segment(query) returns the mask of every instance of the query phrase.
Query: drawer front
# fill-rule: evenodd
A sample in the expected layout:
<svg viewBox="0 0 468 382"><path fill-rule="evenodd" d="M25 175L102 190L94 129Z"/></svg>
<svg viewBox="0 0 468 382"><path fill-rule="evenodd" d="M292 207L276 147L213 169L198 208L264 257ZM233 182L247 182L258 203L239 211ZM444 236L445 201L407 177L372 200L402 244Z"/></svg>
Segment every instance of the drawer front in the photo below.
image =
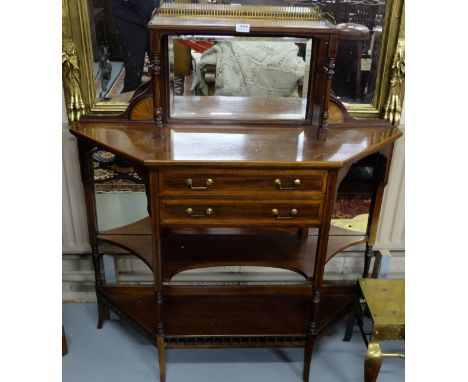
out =
<svg viewBox="0 0 468 382"><path fill-rule="evenodd" d="M183 200L163 199L161 203L160 216L161 224L174 225L180 224L230 226L254 225L277 226L307 226L320 224L323 211L323 204L322 200L312 201L295 201L273 200L262 201L258 200L243 201L198 199L187 199Z"/></svg>
<svg viewBox="0 0 468 382"><path fill-rule="evenodd" d="M309 197L319 199L323 198L326 188L327 170L282 170L278 171L268 170L204 170L183 170L161 171L160 176L160 191L162 196L199 195L208 195L215 196L232 194L237 195L244 195L255 198L263 198L267 196L271 198L280 198L284 197L293 198Z"/></svg>

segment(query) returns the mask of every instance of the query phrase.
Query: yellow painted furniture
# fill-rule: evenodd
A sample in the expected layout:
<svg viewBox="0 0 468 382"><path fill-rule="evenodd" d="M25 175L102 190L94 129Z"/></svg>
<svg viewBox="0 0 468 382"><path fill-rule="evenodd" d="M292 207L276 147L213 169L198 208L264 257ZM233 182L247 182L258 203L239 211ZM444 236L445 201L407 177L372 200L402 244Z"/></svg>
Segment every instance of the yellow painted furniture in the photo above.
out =
<svg viewBox="0 0 468 382"><path fill-rule="evenodd" d="M373 279L366 278L359 280L359 288L364 301L361 300L368 308L373 323L373 327L366 355L364 373L366 382L372 382L376 381L384 357L397 357L404 358L403 354L394 354L382 353L379 342L389 340L405 340L405 280L399 280Z"/></svg>

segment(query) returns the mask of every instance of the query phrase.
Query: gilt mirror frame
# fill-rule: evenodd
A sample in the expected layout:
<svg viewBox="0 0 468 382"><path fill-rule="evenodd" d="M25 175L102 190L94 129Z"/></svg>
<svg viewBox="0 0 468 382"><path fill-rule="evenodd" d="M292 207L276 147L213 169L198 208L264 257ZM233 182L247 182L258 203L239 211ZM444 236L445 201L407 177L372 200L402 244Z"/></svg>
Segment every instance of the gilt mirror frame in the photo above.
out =
<svg viewBox="0 0 468 382"><path fill-rule="evenodd" d="M91 31L89 23L88 0L62 0L62 65L63 87L69 121L77 121L82 114L98 114L123 112L129 103L106 101L98 101L96 91L93 69L93 57L91 39ZM404 95L404 81L405 53L404 30L405 26L404 13L404 0L387 0L385 14L381 48L381 53L379 59L376 83L372 102L368 104L357 104L345 103L345 106L352 116L359 118L386 118L395 125L399 124Z"/></svg>

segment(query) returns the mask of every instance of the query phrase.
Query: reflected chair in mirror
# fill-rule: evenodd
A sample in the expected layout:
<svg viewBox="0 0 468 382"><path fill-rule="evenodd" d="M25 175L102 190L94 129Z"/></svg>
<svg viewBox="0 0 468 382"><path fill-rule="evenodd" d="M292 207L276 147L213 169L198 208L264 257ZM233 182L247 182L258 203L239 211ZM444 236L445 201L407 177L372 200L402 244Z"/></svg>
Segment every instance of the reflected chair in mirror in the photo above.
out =
<svg viewBox="0 0 468 382"><path fill-rule="evenodd" d="M366 26L353 23L344 23L336 26L340 32L339 37L339 44L338 55L336 61L335 74L332 87L338 97L357 99L361 99L363 89L361 75L361 60L363 53L363 44L370 39L370 31Z"/></svg>
<svg viewBox="0 0 468 382"><path fill-rule="evenodd" d="M377 76L379 59L380 55L381 48L382 30L382 26L378 25L373 28L372 33L370 51L371 49L371 64L369 73L369 77L366 85L367 89L364 96L364 102L371 102L372 97L373 93L373 89L375 89L376 80Z"/></svg>

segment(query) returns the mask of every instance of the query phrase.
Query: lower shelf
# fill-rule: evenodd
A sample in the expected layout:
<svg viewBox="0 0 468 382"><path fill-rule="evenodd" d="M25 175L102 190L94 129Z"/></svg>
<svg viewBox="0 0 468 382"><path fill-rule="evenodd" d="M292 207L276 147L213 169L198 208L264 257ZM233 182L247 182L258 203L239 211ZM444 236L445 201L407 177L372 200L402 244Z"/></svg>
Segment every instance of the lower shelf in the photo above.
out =
<svg viewBox="0 0 468 382"><path fill-rule="evenodd" d="M280 285L282 286L188 287L167 287L163 303L162 314L167 347L299 347L304 345L311 312L311 287L307 285ZM153 287L109 286L101 288L98 292L101 300L117 313L127 319L138 329L154 342L156 335L156 312L155 293ZM336 287L324 287L320 305L318 326L320 332L341 315L352 302L353 298L352 288Z"/></svg>

